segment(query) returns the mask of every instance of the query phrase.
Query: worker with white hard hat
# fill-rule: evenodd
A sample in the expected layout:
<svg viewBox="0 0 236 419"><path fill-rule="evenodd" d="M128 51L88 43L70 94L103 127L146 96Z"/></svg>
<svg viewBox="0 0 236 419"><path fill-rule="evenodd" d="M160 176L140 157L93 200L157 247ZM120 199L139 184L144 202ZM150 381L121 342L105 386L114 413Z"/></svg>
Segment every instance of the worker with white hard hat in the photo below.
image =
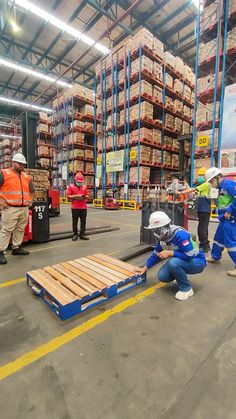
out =
<svg viewBox="0 0 236 419"><path fill-rule="evenodd" d="M178 288L178 291L175 296L176 299L183 301L194 295L191 283L188 278L188 274L197 274L202 272L206 265L206 261L204 253L198 247L191 237L190 233L181 227L175 225L171 225L171 220L165 212L157 211L150 216L148 229L153 231L157 239L157 243L151 256L147 259L145 267L136 269L135 272L143 274L150 268L155 265L164 260L168 260L161 268L158 273L158 279L162 282L169 282L176 280ZM160 242L164 242L174 250L163 250Z"/></svg>
<svg viewBox="0 0 236 419"><path fill-rule="evenodd" d="M29 176L23 172L27 163L24 155L18 153L13 156L12 163L12 168L4 169L0 170L0 205L2 212L2 227L0 233L0 264L6 264L7 262L5 255L5 251L6 251L12 237L12 255L27 255L30 253L22 248L22 244L24 233L28 218L28 209L32 202L34 190L34 186Z"/></svg>
<svg viewBox="0 0 236 419"><path fill-rule="evenodd" d="M219 189L219 196L217 202L219 224L215 234L211 253L211 257L207 260L212 263L219 263L224 249L225 247L234 264L234 269L226 273L230 276L236 277L236 181L224 178L221 170L215 167L212 167L205 172L206 179L211 185L213 187Z"/></svg>

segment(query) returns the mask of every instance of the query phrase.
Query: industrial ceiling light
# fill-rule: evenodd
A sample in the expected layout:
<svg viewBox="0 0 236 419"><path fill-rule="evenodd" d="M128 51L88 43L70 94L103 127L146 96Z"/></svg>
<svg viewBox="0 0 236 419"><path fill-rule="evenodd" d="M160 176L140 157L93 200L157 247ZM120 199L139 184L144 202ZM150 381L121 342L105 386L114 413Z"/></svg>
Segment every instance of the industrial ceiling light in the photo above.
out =
<svg viewBox="0 0 236 419"><path fill-rule="evenodd" d="M23 102L6 97L2 96L0 96L0 102L4 102L10 105L22 106L23 107L37 110L38 111L43 111L48 113L52 113L53 112L52 109L36 105L28 103Z"/></svg>
<svg viewBox="0 0 236 419"><path fill-rule="evenodd" d="M18 71L23 72L31 76L33 76L42 80L48 81L52 83L55 83L61 86L70 88L72 85L63 81L59 80L56 81L56 78L54 78L50 76L48 76L31 68L25 67L17 64L13 62L0 57L0 65L2 65L15 70Z"/></svg>
<svg viewBox="0 0 236 419"><path fill-rule="evenodd" d="M53 15L26 0L15 0L15 5L21 6L23 8L27 10L48 22L67 33L67 34L71 35L79 41L80 40L86 44L90 46L94 45L94 48L98 50L104 54L110 53L110 50L106 47L98 42L96 44L93 39L67 24Z"/></svg>
<svg viewBox="0 0 236 419"><path fill-rule="evenodd" d="M13 32L16 33L20 31L20 27L19 27L14 19L10 19L9 24L10 22L11 27Z"/></svg>

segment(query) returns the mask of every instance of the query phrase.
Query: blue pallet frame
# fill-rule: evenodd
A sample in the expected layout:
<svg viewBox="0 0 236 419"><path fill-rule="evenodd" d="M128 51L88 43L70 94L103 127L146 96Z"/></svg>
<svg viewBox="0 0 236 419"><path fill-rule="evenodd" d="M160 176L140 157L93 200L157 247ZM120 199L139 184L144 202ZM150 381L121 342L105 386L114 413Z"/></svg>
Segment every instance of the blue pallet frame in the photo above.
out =
<svg viewBox="0 0 236 419"><path fill-rule="evenodd" d="M141 275L135 275L109 287L105 287L103 290L95 292L89 296L84 297L73 302L65 305L63 305L57 301L57 299L33 278L28 272L26 275L27 284L31 289L34 284L40 291L39 296L56 315L62 320L67 320L76 315L78 315L111 299L125 292L143 284L146 282L146 273ZM105 298L95 301L98 297L103 297ZM124 290L121 287L127 285ZM83 308L83 304L87 305Z"/></svg>

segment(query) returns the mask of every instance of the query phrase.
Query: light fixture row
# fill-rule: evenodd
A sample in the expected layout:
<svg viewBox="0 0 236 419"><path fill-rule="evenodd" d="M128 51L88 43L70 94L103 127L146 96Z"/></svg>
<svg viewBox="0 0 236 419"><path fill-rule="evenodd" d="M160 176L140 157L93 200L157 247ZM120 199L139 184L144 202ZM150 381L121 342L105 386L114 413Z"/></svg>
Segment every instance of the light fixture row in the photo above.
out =
<svg viewBox="0 0 236 419"><path fill-rule="evenodd" d="M96 42L90 37L74 28L55 16L42 9L38 7L32 3L26 0L15 0L14 2L16 6L17 5L43 19L59 29L72 36L79 41L81 41L88 45L93 47L104 54L107 54L111 51L107 47L98 42ZM13 3L14 0L10 0L10 3Z"/></svg>

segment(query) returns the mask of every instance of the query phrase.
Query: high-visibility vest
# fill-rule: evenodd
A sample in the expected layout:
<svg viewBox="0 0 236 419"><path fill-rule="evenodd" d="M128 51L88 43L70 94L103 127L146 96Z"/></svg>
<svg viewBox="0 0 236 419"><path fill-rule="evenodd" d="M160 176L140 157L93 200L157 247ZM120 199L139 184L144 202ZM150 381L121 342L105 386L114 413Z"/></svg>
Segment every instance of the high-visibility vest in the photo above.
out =
<svg viewBox="0 0 236 419"><path fill-rule="evenodd" d="M22 171L20 177L15 173L13 169L2 169L4 180L3 184L0 188L0 197L6 201L8 205L13 206L30 206L32 203L32 196L31 198L29 183L30 185L30 177Z"/></svg>

